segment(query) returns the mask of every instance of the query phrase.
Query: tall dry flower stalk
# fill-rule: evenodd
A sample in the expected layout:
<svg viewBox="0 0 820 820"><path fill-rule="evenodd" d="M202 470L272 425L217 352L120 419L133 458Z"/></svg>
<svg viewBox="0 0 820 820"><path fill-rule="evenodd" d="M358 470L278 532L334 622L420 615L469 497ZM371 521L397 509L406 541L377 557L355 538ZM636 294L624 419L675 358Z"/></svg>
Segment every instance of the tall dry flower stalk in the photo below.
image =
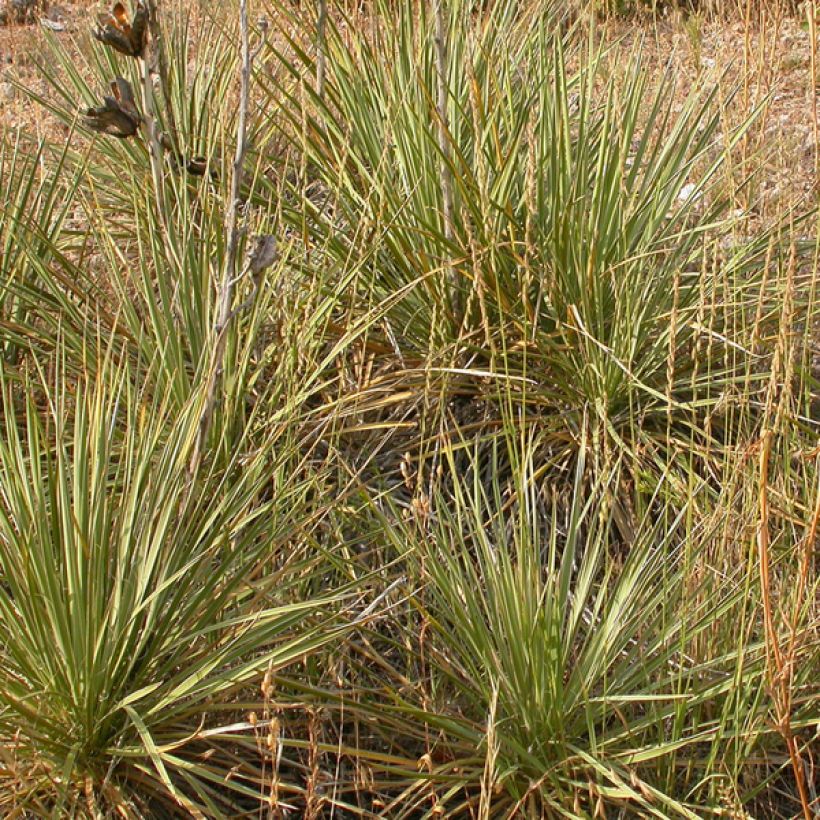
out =
<svg viewBox="0 0 820 820"><path fill-rule="evenodd" d="M242 232L240 221L241 195L247 149L247 123L250 98L250 82L253 63L262 48L267 30L267 22L264 18L259 21L260 40L252 52L250 47L248 1L240 0L240 29L241 37L240 66L240 94L235 153L233 164L229 204L226 223L226 253L218 295L216 318L213 328L213 348L208 371L205 401L199 424L197 439L190 465L191 474L195 473L199 466L213 415L217 391L223 372L228 329L232 318L246 307L246 302L234 311L232 307L235 285L248 274L253 274L255 279L275 260L275 243L271 237L261 237L240 271L238 263L239 246Z"/></svg>

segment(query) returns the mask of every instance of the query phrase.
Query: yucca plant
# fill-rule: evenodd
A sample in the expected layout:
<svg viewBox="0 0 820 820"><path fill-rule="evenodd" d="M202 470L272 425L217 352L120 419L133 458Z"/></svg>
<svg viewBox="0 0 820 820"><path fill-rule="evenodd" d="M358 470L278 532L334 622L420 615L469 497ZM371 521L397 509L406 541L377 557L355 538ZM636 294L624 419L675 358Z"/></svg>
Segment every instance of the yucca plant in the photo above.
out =
<svg viewBox="0 0 820 820"><path fill-rule="evenodd" d="M818 717L817 587L811 550L818 521L814 349L817 277L790 225L744 238L722 192L721 162L749 123L728 132L711 86L678 96L668 75L654 86L636 54L618 64L562 27L552 4L397 2L371 6L366 25L335 7L319 27L281 3L254 67L239 221L249 233L278 239L280 256L263 276L250 276L252 240L226 265L238 52L234 31L163 10L167 61L160 83L148 82L134 41L121 53L82 37L76 54L52 37L40 69L52 92L38 100L73 130L66 145L37 152L4 140L0 163L13 195L0 207L3 434L0 463L0 807L35 814L236 816L259 811L416 817L785 815L795 749L806 767ZM91 135L76 118L106 127L112 104L98 105L115 76L148 101L165 140L158 165L132 117L117 138ZM375 599L396 605L359 621L360 633L337 629L342 589L376 587ZM221 284L234 285L224 355L216 359ZM210 367L220 378L204 442L199 442ZM768 479L759 476L762 440L773 446ZM84 221L78 236L63 229L70 211Z"/></svg>
<svg viewBox="0 0 820 820"><path fill-rule="evenodd" d="M189 10L155 9L163 35L163 43L149 45L143 55L158 63L160 48L165 66L161 82L144 84L142 56L124 55L102 40L95 42L92 17L87 18L87 27L69 47L59 38L46 35L44 56L34 62L50 93L42 95L20 83L19 89L65 124L74 124L80 115L85 115L76 136L77 145L82 134L93 136L89 123L88 110L97 106L114 78L120 77L128 83L136 97L135 103L140 117L155 119L164 149L163 165L170 172L165 179L169 183L178 175L191 177L208 176L212 182L225 178L229 152L224 150L229 141L236 107L230 92L235 82L236 54L232 40L215 24L193 19ZM94 175L104 196L115 202L119 195L119 169L126 157L141 164L146 174L150 172L149 145L135 133L134 139L96 139ZM192 53L198 57L192 65L188 59ZM149 92L148 99L141 99L141 94Z"/></svg>
<svg viewBox="0 0 820 820"><path fill-rule="evenodd" d="M667 446L667 420L683 428L725 396L746 365L736 330L751 323L749 309L770 242L776 258L783 246L764 232L745 243L731 240L738 217L721 191L720 165L752 119L727 133L713 86L699 87L681 98L668 75L652 88L637 53L606 79L604 51L566 44L549 6L528 7L524 15L516 5L496 1L475 14L471 3L450 3L442 36L428 6L406 3L398 14L381 8L371 27L348 20L327 29L323 95L310 91L317 57L297 36L275 52L276 70L258 74L277 115L269 124L303 159L303 183L320 192L284 215L313 237L330 265L343 268L351 258L367 260L350 303L377 304L393 293L407 293L385 316L391 341L409 366L425 360L443 367L474 368L480 375L477 394L488 374L520 384L518 400L553 413L565 421L555 440L578 440L578 426L588 407L605 437L622 446Z"/></svg>
<svg viewBox="0 0 820 820"><path fill-rule="evenodd" d="M192 374L200 365L213 319L216 275L224 255L224 227L229 181L226 169L233 110L229 93L235 81L234 45L212 27L200 30L196 48L201 57L191 75L187 56L193 45L187 19L176 19L167 34L174 46L167 69L167 86L159 90L143 82L141 67L144 61L126 57L86 36L78 42L81 61L57 39L48 40L49 58L38 66L53 94L47 99L30 92L33 99L65 123L74 123L80 110L91 110L114 76L131 91L142 89L144 99L137 99L138 115L155 123L160 143L170 146L152 165L147 137L141 132L123 140L104 135L95 138L83 176L81 201L89 228L91 252L102 254L106 263L101 283L107 289L113 282L126 312L122 318L133 336L153 340L154 347L161 349L182 402ZM77 162L78 146L94 132L79 127L66 150L67 166ZM264 220L255 219L251 228L265 230ZM194 163L197 174L188 173L187 164ZM87 270L89 265L85 258L76 267ZM135 291L144 301L134 303Z"/></svg>
<svg viewBox="0 0 820 820"><path fill-rule="evenodd" d="M11 283L28 312L16 331L27 342L55 349L56 333L44 337L40 329L59 327L61 350L68 364L89 372L97 367L84 338L101 328L120 340L116 355L125 355L148 389L180 408L186 406L211 364L220 277L226 258L225 226L230 183L227 159L235 110L231 95L236 79L236 50L230 37L212 25L197 26L195 42L187 16L162 18L167 27L167 82L161 91L150 84L148 94L159 127L176 148L165 150L156 174L145 142L138 133L129 138L96 137L85 155L78 148L90 134L79 127L63 150L65 170L77 168L75 206L79 206L85 229L85 246L76 254L41 253L33 247L25 262L38 274L27 288ZM292 399L298 405L316 386L326 322L335 297L322 297L303 274L304 259L291 255L276 213L275 199L246 210L239 256L247 261L245 233L279 238L279 260L263 277L238 266L233 320L227 330L227 354L221 366L225 391L212 435L213 452L229 460L252 415L260 416L263 407L279 413ZM79 108L92 107L112 76L122 76L132 90L141 86L140 61L83 37L79 44L82 61L54 37L48 43L50 57L38 67L54 92L49 99L31 96L66 123L75 121ZM253 188L254 167L247 167L243 192ZM192 68L187 57L194 47L198 56ZM64 302L55 305L50 290L62 295ZM299 336L299 343L282 345L282 339ZM343 290L344 279L334 285Z"/></svg>
<svg viewBox="0 0 820 820"><path fill-rule="evenodd" d="M322 518L321 497L312 495L319 479L293 459L289 437L271 430L267 442L251 451L240 448L225 469L190 472L190 454L197 434L199 406L194 402L176 415L162 402L133 387L124 369L118 368L93 380L48 382L35 376L21 383L2 374L3 441L0 450L0 740L5 756L35 774L14 781L10 767L0 801L7 811L46 806L58 814L117 812L126 816L148 816L159 810L200 816L232 816L260 799L262 779L254 758L237 758L235 735L252 730L238 704L265 672L304 657L335 634L332 591L303 598L321 567L307 549L313 526Z"/></svg>
<svg viewBox="0 0 820 820"><path fill-rule="evenodd" d="M398 9L379 4L373 9L374 25L367 31L350 19L341 27L327 21L325 84L321 98L304 79L315 74L317 56L299 38L287 33L286 46L277 50L271 42L274 70L257 76L274 105L268 129L287 138L309 174L296 182L317 187L320 193L303 203L300 199L290 216L328 251L329 261L338 265L353 256L367 256L369 275L354 295L363 300L382 299L410 285L415 286L390 315L394 332L407 346L408 355L425 353L430 343L448 344L458 338L463 317L457 309L460 294L468 289L464 271L465 227L474 223L468 211L479 204L472 189L481 152L490 147L480 143L471 111L471 90L476 82L497 82L500 94L523 58L527 40L516 23L516 3L493 3L486 19L473 25L467 3L450 3L445 14L447 75L441 80L435 47L435 17L428 6L403 3ZM487 113L500 128L499 138L516 140L515 125L495 113ZM451 224L444 223L444 178L451 179ZM290 22L293 33L311 29L283 9L277 19ZM438 108L440 80L446 87L446 107Z"/></svg>
<svg viewBox="0 0 820 820"><path fill-rule="evenodd" d="M379 514L382 534L405 559L416 619L403 612L407 633L394 643L370 637L384 651L378 669L396 669L396 685L380 705L361 706L361 713L382 715L382 738L394 756L389 763L370 762L389 796L391 777L406 788L387 805L390 817L457 815L470 810L482 816L614 816L699 817L720 805L717 791L708 789L723 780L721 751L746 741L745 754L767 730L764 724L763 646L759 636L747 633L703 658L691 654L728 617L754 617L755 602L748 599L744 566L727 576L711 577L704 555L720 519L695 523L686 508L662 514L661 492L651 503L653 510L626 541L613 524L611 499L618 486L617 469L591 486L584 478L586 447L582 448L572 491L564 495L540 478L535 433L529 441L500 443L484 461L483 449L451 450L440 492L407 515ZM693 596L688 584L696 567L711 594ZM402 772L401 755L407 755L408 768Z"/></svg>

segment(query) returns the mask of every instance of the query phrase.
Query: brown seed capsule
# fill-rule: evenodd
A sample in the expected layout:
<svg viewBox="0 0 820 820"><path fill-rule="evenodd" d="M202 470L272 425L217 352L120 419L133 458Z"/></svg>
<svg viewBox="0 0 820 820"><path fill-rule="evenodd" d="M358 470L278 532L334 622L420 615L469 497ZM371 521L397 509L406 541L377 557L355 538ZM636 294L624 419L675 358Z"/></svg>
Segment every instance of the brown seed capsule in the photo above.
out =
<svg viewBox="0 0 820 820"><path fill-rule="evenodd" d="M258 235L253 238L252 243L247 256L247 266L252 275L256 276L275 262L278 256L278 251L276 239L270 235Z"/></svg>
<svg viewBox="0 0 820 820"><path fill-rule="evenodd" d="M136 134L142 120L134 102L133 94L130 84L122 78L118 77L111 82L112 96L104 96L104 105L99 107L87 109L83 119L85 125L95 131L120 138L127 138Z"/></svg>
<svg viewBox="0 0 820 820"><path fill-rule="evenodd" d="M202 156L196 156L185 161L186 170L192 175L197 176L202 176L206 173L208 165L208 159Z"/></svg>
<svg viewBox="0 0 820 820"><path fill-rule="evenodd" d="M111 11L98 16L98 24L93 33L94 37L101 42L128 56L135 57L143 57L147 40L148 22L148 14L147 9L142 0L138 0L132 21L129 22L123 3L117 2Z"/></svg>

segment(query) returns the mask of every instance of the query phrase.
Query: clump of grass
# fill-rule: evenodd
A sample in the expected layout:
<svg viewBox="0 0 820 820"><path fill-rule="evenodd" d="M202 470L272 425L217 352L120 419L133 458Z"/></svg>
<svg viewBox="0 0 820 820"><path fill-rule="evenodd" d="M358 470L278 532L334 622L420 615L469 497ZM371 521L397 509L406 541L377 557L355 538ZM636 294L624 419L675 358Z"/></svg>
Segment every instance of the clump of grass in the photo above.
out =
<svg viewBox="0 0 820 820"><path fill-rule="evenodd" d="M618 469L590 489L586 484L583 447L571 494L563 499L537 478L536 433L526 445L511 439L491 449L486 465L475 448L466 462L449 450L445 459L452 477L421 514L382 517L381 531L407 563L416 617L407 619L406 642L425 654L418 686L395 693L383 706L393 737L414 737L429 768L413 779L388 808L392 816L411 816L426 804L451 817L466 809L509 817L523 811L566 817L616 811L639 812L648 816L702 816L701 811L720 808L716 787L723 781L722 768L740 761L725 756L739 732L750 744L749 726L762 738L763 646L747 635L729 650L702 659L692 653L730 613L752 613L743 571L718 581L704 559L720 519L695 524L690 507L667 507L659 499L626 542L614 526L612 500ZM694 567L701 566L711 594L694 597L688 587ZM741 706L729 682L742 673L745 690ZM682 774L675 762L684 757L690 769ZM502 463L514 464L506 481ZM385 643L384 667L393 654ZM423 663L413 652L407 663ZM425 733L410 727L421 722Z"/></svg>
<svg viewBox="0 0 820 820"><path fill-rule="evenodd" d="M557 439L576 451L582 417L588 417L611 448L669 452L671 432L683 436L726 396L747 365L742 356L727 356L725 345L704 344L704 332L718 339L750 320L746 298L784 249L765 231L745 244L730 241L739 218L722 192L719 170L754 118L726 134L716 86L703 86L680 98L669 75L651 91L639 55L630 60L621 79L603 79L600 51L564 45L557 21L539 6L526 27L511 4L497 3L475 22L468 4L451 4L443 44L446 60L441 98L440 38L432 16L406 7L396 18L381 10L374 37L351 21L328 29L323 96L312 95L303 78L314 72L314 59L296 38L278 56L277 84L263 77L276 111L275 130L285 114L292 150L302 153L307 183L323 191L318 200L301 198L283 214L320 249L328 265L344 270L354 258L361 267L351 304L385 304L386 345L397 347L409 368L425 363L460 376L459 389L485 395L487 377L518 386L515 402L550 417ZM566 67L568 47L579 70ZM708 331L703 327L703 311L710 311Z"/></svg>
<svg viewBox="0 0 820 820"><path fill-rule="evenodd" d="M271 664L278 667L307 655L334 633L318 626L330 617L331 595L300 598L298 591L321 566L299 549L313 478L292 478L287 449L274 441L220 471L189 472L189 460L197 428L197 402L178 417L130 386L125 372L117 370L98 382L16 383L3 373L4 440L0 450L0 621L3 631L0 708L0 732L6 752L40 765L45 777L29 798L45 800L57 813L76 811L76 801L99 801L100 809L150 814L159 802L195 814L235 811L258 787L259 774L233 758L233 735L250 728L236 723L234 699ZM48 404L39 409L33 397L42 392ZM239 763L230 783L222 778Z"/></svg>
<svg viewBox="0 0 820 820"><path fill-rule="evenodd" d="M82 161L76 166L70 161L68 145L54 151L44 142L35 143L19 132L13 142L8 134L0 135L0 172L4 181L4 198L0 206L0 320L3 330L2 356L5 362L15 363L30 346L43 347L55 331L55 324L46 320L33 332L31 310L33 300L45 305L53 319L57 313L71 313L71 298L66 292L72 284L41 276L42 268L64 256L75 243L68 227L82 178Z"/></svg>

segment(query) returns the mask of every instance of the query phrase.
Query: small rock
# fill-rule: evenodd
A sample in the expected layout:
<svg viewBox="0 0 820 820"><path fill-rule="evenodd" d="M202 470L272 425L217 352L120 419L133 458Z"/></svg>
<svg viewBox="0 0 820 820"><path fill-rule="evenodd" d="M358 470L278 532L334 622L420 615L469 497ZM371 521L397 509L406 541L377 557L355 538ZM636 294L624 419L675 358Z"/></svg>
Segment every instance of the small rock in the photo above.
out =
<svg viewBox="0 0 820 820"><path fill-rule="evenodd" d="M703 194L698 190L698 186L694 183L685 183L682 187L677 197L679 201L687 201L691 198L694 202L702 199Z"/></svg>
<svg viewBox="0 0 820 820"><path fill-rule="evenodd" d="M9 102L14 100L16 96L16 88L13 83L7 81L0 83L0 99L5 102Z"/></svg>

